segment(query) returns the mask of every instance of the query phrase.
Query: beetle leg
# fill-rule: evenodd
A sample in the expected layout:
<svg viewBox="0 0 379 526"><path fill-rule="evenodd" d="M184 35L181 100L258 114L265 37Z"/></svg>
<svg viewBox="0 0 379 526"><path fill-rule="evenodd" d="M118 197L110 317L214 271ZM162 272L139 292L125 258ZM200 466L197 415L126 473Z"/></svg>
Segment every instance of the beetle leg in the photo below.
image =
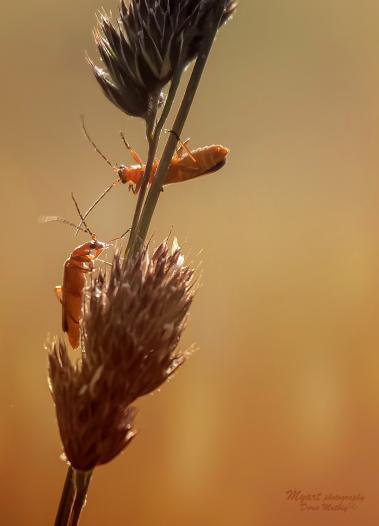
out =
<svg viewBox="0 0 379 526"><path fill-rule="evenodd" d="M197 165L197 161L195 157L193 155L191 151L187 146L187 144L189 141L189 139L183 143L179 140L182 149L185 150L193 162ZM184 156L184 153L183 154Z"/></svg>
<svg viewBox="0 0 379 526"><path fill-rule="evenodd" d="M197 161L190 150L187 145L189 143L190 139L186 139L183 143L181 140L180 136L173 130L165 130L170 133L171 133L175 136L177 140L180 145L176 153L177 158L181 159L184 155L185 150L193 162L197 164Z"/></svg>
<svg viewBox="0 0 379 526"><path fill-rule="evenodd" d="M60 303L62 304L62 286L55 286L54 291L57 298Z"/></svg>
<svg viewBox="0 0 379 526"><path fill-rule="evenodd" d="M187 153L191 154L191 158L193 156L187 146L188 145L191 139L189 138L182 142L179 139L179 146L176 152L176 156L179 158L183 157L185 151L187 151Z"/></svg>
<svg viewBox="0 0 379 526"><path fill-rule="evenodd" d="M96 249L95 254L93 257L93 260L97 259L102 253L105 249L103 248L98 248L100 249Z"/></svg>
<svg viewBox="0 0 379 526"><path fill-rule="evenodd" d="M132 194L137 194L138 192L136 185L135 185L132 183L130 183L128 189L134 193Z"/></svg>
<svg viewBox="0 0 379 526"><path fill-rule="evenodd" d="M107 261L102 259L98 259L99 262L109 266L111 267L113 266L112 263L111 263Z"/></svg>
<svg viewBox="0 0 379 526"><path fill-rule="evenodd" d="M129 149L130 153L132 158L136 163L142 167L144 163L142 158L141 157L134 149L130 148Z"/></svg>
<svg viewBox="0 0 379 526"><path fill-rule="evenodd" d="M143 165L143 160L139 154L134 150L126 140L124 135L121 131L121 137L126 147L129 151L132 158L136 163L142 167Z"/></svg>

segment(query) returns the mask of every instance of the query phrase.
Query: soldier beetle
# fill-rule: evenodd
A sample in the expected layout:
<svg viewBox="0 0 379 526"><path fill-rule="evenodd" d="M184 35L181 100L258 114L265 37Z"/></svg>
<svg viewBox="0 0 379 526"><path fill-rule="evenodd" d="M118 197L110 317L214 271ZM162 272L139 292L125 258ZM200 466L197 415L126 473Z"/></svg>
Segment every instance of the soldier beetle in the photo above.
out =
<svg viewBox="0 0 379 526"><path fill-rule="evenodd" d="M222 145L214 145L201 147L192 151L188 148L189 139L183 142L172 129L167 131L175 134L180 145L172 159L169 166L164 185L190 180L203 175L218 171L225 165L227 156L230 150ZM115 165L102 153L89 135L86 128L82 117L82 128L88 140L99 155L112 167L113 171L117 173L118 177L96 200L84 215L84 219L115 185L121 182L124 184L129 183L129 187L134 193L138 193L145 172L146 166L139 154L132 148L121 132L121 137L133 160L136 164L128 166L121 164ZM153 182L159 163L157 158L153 163L149 179L149 185Z"/></svg>
<svg viewBox="0 0 379 526"><path fill-rule="evenodd" d="M101 242L97 240L96 235L91 232L84 220L74 196L72 195L75 204L85 229L79 228L91 236L91 240L76 247L64 263L63 284L55 287L55 292L62 306L62 330L67 333L70 344L75 349L79 347L80 343L80 322L82 310L83 298L83 294L86 283L86 274L94 271L94 262L109 245L108 243ZM75 228L78 226L62 218L54 216L41 218L44 222L57 221L63 222Z"/></svg>
<svg viewBox="0 0 379 526"><path fill-rule="evenodd" d="M64 262L63 285L55 287L56 294L62 305L62 330L67 333L70 344L75 349L80 346L80 322L83 299L83 293L86 283L85 274L93 271L94 267L94 260L99 257L105 248L106 244L98 241L94 235L90 241L82 244L75 248L68 259Z"/></svg>

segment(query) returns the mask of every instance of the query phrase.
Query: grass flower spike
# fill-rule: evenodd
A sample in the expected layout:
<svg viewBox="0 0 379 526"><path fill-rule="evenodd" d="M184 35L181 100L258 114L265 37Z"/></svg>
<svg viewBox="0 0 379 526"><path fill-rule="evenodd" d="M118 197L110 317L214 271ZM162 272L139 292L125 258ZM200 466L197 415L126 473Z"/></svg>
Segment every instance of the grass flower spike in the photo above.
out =
<svg viewBox="0 0 379 526"><path fill-rule="evenodd" d="M65 344L61 341L54 343L49 356L49 374L51 390L55 401L58 423L65 454L71 465L77 470L86 471L111 460L126 447L135 434L133 427L135 412L131 405L137 398L153 391L166 381L185 360L187 354L176 349L186 323L187 314L194 295L192 284L193 270L184 265L184 257L175 241L171 254L166 243L161 244L150 258L147 248L123 265L120 257L116 255L108 278L101 273L93 281L88 291L89 297L83 320L83 337L85 352L80 363L76 367L71 363Z"/></svg>
<svg viewBox="0 0 379 526"><path fill-rule="evenodd" d="M120 257L116 254L108 280L101 274L95 279L91 287L90 298L84 313L83 324L83 333L86 352L89 361L94 367L103 366L105 371L110 373L116 383L120 380L120 390L124 389L124 396L127 403L131 403L137 398L155 390L184 362L186 354L175 350L185 327L188 310L192 302L194 293L192 285L193 271L184 265L184 259L180 249L175 242L171 254L166 243L161 244L150 257L146 248L130 259L123 265Z"/></svg>
<svg viewBox="0 0 379 526"><path fill-rule="evenodd" d="M112 378L105 375L102 367L94 368L84 359L76 367L72 364L68 355L66 344L62 341L56 341L49 355L49 382L55 404L59 430L66 458L72 467L80 471L89 471L102 464L109 462L123 450L135 435L133 424L136 410L124 405L122 396L116 392L112 383Z"/></svg>
<svg viewBox="0 0 379 526"><path fill-rule="evenodd" d="M171 80L176 69L183 70L198 54L202 40L207 14L219 0L132 0L128 6L125 0L121 0L119 17L115 25L105 12L99 13L98 26L94 34L99 53L105 68L100 68L90 61L96 78L108 99L125 113L147 119L158 103L164 100L161 90ZM220 0L226 5L221 23L225 22L234 11L236 4L230 0Z"/></svg>

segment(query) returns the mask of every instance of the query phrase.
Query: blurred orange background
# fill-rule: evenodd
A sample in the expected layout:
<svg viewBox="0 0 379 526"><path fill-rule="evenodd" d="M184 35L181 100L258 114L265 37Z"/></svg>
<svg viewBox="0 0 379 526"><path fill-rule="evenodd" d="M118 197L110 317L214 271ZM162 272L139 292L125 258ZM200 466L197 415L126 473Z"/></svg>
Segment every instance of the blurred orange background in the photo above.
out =
<svg viewBox="0 0 379 526"><path fill-rule="evenodd" d="M378 354L379 268L379 130L378 4L369 0L334 0L317 2L256 0L240 2L238 13L219 35L185 129L194 147L218 142L232 148L228 164L221 172L164 190L151 231L157 243L173 228L188 255L201 264L203 278L181 346L195 344L199 349L168 385L137 403L139 435L125 453L110 464L96 470L81 525L250 526L377 525L379 521L379 358ZM135 148L146 156L142 121L124 117L101 94L84 59L84 49L96 56L91 34L97 2L31 0L25 3L4 2L1 19L1 161L2 265L0 415L0 523L6 525L49 525L53 522L65 474L54 411L46 380L46 337L60 333L60 307L53 294L53 287L62 281L62 264L77 242L70 229L60 224L38 225L40 214L60 215L76 221L70 194L72 190L84 208L112 181L114 174L92 149L81 132L79 115L84 113L91 135L113 161L130 161L118 135L121 128ZM91 226L103 240L120 234L130 223L134 200L125 187L117 187L92 215ZM365 498L353 511L302 511L297 503L287 500L286 491L293 489L308 493L360 494ZM115 0L104 5L116 12Z"/></svg>

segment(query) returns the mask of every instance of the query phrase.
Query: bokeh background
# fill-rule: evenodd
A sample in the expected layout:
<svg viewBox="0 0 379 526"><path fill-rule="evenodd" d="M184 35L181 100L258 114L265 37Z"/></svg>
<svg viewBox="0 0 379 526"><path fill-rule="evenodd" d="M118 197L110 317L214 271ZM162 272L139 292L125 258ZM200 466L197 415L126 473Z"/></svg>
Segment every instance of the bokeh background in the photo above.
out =
<svg viewBox="0 0 379 526"><path fill-rule="evenodd" d="M230 161L221 172L165 190L151 229L157 243L172 229L191 258L201 265L202 281L182 346L196 345L199 349L175 378L159 392L138 402L140 435L121 457L95 472L82 525L249 526L377 525L379 520L379 358L378 354L379 270L379 129L378 4L370 0L333 0L313 2L298 0L242 0L236 17L220 32L184 133L198 146L218 142L231 147ZM38 225L40 214L55 214L76 220L70 194L72 190L85 208L115 176L93 150L81 132L79 117L84 112L92 136L113 161L129 161L118 134L121 128L136 149L146 155L142 123L121 115L102 95L84 60L84 50L95 56L91 32L98 3L89 0L57 2L34 0L24 3L3 1L0 20L2 74L0 86L1 124L1 228L0 523L6 525L52 525L65 474L52 401L47 388L45 339L60 332L60 307L53 294L53 286L61 282L63 262L77 242L70 229L60 224ZM120 234L129 224L134 200L125 187L117 187L92 216L90 224L102 240ZM285 497L290 488L309 493L361 494L365 501L349 512L303 512ZM103 5L116 12L115 0Z"/></svg>

